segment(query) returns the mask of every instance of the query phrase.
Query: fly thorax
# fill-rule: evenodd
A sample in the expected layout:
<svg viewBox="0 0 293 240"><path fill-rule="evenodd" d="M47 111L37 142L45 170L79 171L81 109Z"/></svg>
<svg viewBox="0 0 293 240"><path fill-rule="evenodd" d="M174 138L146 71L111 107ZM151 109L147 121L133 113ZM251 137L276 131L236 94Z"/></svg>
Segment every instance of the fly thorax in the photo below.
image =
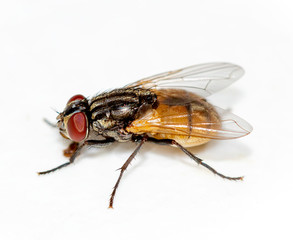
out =
<svg viewBox="0 0 293 240"><path fill-rule="evenodd" d="M116 121L112 119L110 119L106 117L104 118L95 120L93 123L93 129L101 134L104 131L108 129L110 129L114 127L115 127L116 123Z"/></svg>

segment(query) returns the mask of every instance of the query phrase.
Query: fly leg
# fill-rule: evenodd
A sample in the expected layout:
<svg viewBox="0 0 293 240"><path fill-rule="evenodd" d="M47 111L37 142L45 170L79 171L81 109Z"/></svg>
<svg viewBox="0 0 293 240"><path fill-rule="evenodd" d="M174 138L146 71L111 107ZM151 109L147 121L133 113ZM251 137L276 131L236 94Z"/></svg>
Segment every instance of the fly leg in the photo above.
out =
<svg viewBox="0 0 293 240"><path fill-rule="evenodd" d="M134 158L141 148L143 144L147 141L148 137L146 136L144 136L140 141L139 145L138 145L134 151L123 165L122 167L117 170L120 170L120 174L111 194L110 200L109 203L109 208L113 208L113 204L116 191L119 185L121 179L125 170L126 170L128 166Z"/></svg>
<svg viewBox="0 0 293 240"><path fill-rule="evenodd" d="M150 138L147 140L158 144L169 145L174 145L180 149L193 160L199 164L203 166L215 174L225 179L232 180L243 180L243 176L239 177L232 177L226 176L220 173L213 168L207 164L203 162L203 160L199 158L190 152L185 148L174 140L165 139L159 140L154 138Z"/></svg>
<svg viewBox="0 0 293 240"><path fill-rule="evenodd" d="M76 151L78 149L79 143L75 142L72 142L64 151L63 149L63 154L65 157L69 157L70 158Z"/></svg>
<svg viewBox="0 0 293 240"><path fill-rule="evenodd" d="M78 146L78 147L71 157L70 156L69 162L63 164L59 166L49 170L41 172L38 172L39 175L42 175L53 172L57 170L67 166L74 162L75 158L80 154L81 150L85 145L84 142L82 145Z"/></svg>
<svg viewBox="0 0 293 240"><path fill-rule="evenodd" d="M104 147L109 145L114 142L114 139L110 138L108 138L104 140L90 140L86 141L83 143L77 146L76 150L74 152L70 157L69 162L63 164L57 167L46 171L40 172L37 173L40 175L41 175L53 172L57 170L67 166L73 163L76 158L80 153L82 149L86 146L93 146Z"/></svg>

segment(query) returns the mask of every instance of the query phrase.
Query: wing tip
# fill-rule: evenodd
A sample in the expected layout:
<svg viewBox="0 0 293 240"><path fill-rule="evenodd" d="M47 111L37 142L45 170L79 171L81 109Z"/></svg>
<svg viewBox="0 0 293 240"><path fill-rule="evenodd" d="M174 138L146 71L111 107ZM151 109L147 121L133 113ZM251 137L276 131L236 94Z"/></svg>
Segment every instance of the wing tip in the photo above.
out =
<svg viewBox="0 0 293 240"><path fill-rule="evenodd" d="M231 73L231 78L238 79L242 77L245 73L245 71L241 66L235 65L234 64L235 68Z"/></svg>

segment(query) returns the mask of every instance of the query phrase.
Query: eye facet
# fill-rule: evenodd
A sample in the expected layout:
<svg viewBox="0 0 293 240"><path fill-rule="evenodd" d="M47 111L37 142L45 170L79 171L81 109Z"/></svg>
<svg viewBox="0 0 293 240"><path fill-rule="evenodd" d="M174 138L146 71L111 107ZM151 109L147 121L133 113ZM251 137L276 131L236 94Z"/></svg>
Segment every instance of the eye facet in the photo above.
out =
<svg viewBox="0 0 293 240"><path fill-rule="evenodd" d="M76 94L78 95L75 95L69 99L70 100L66 103L68 104L76 100L82 100L86 98L82 95L80 94Z"/></svg>
<svg viewBox="0 0 293 240"><path fill-rule="evenodd" d="M73 114L69 119L67 123L67 132L70 139L76 142L80 142L80 141L84 140L87 134L87 118L85 114L86 113L80 112Z"/></svg>

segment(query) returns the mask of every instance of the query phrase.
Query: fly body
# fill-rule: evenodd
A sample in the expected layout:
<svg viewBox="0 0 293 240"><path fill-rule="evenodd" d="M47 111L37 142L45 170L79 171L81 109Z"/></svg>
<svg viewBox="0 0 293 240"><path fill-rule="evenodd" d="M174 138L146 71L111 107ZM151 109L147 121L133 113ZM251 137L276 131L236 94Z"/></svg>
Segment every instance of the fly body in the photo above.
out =
<svg viewBox="0 0 293 240"><path fill-rule="evenodd" d="M57 125L61 135L71 141L69 147L64 151L64 155L69 158L69 162L47 171L38 174L46 174L71 164L80 153L81 149L87 146L107 146L114 142L138 142L137 147L121 168L119 177L114 187L110 200L109 207L112 208L115 194L123 174L130 163L145 142L176 146L196 162L221 177L230 180L241 180L243 177L228 177L218 172L189 151L187 148L204 144L213 139L230 139L242 137L250 133L253 129L246 121L229 112L208 103L206 97L228 86L242 76L244 72L242 68L236 65L227 63L206 63L159 74L138 81L121 88L106 92L89 99L81 95L76 95L69 99L64 110L57 117Z"/></svg>

